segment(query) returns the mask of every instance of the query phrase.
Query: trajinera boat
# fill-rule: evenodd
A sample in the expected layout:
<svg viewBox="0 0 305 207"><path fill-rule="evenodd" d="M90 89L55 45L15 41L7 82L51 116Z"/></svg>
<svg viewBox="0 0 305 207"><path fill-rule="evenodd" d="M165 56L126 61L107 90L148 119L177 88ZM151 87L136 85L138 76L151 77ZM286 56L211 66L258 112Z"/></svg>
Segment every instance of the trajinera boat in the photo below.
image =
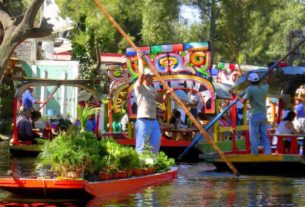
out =
<svg viewBox="0 0 305 207"><path fill-rule="evenodd" d="M197 94L198 99L197 111L206 114L214 114L217 99L230 99L231 95L228 91L233 79L238 73L237 68L233 68L226 82L221 81L217 82L215 80L222 77L213 76L212 65L212 58L209 42L192 42L188 43L145 46L139 48L151 61L155 67L157 72L161 75L164 80L174 91L177 96L187 105L189 101L188 94L192 92ZM102 137L114 137L118 143L135 146L135 141L134 124L136 119L137 105L133 88L138 76L137 67L137 58L136 51L132 48L127 48L126 55L112 54L102 54L101 61L107 71L109 79L109 93L107 105L105 105L105 122L104 127L99 129ZM177 157L191 142L198 131L187 119L184 112L171 96L165 103L158 105L158 119L162 131L161 144L161 150L171 157ZM184 123L184 127L170 127L169 123L174 109L178 110L181 114L181 119ZM153 87L159 95L163 95L166 91L160 82L155 78L153 82ZM198 150L194 147L192 152L188 154L187 161L198 156ZM124 123L121 121L125 114L128 117ZM223 68L218 70L223 72Z"/></svg>
<svg viewBox="0 0 305 207"><path fill-rule="evenodd" d="M164 183L176 179L178 168L173 168L170 170L165 172L139 176L135 176L126 178L118 179L91 181L83 179L61 179L27 178L17 177L13 175L8 177L0 177L0 187L10 192L29 197L71 198L86 199L90 199L94 197L105 197L133 192L145 187Z"/></svg>
<svg viewBox="0 0 305 207"><path fill-rule="evenodd" d="M283 111L286 109L293 109L295 99L304 97L305 93L303 87L305 80L305 67L291 67L287 66L283 67L275 67L272 80L268 94L269 99L267 103L268 113L268 121L270 124L268 131L268 135L273 153L269 155L263 154L263 148L258 155L251 154L248 127L246 123L246 107L244 107L244 124L236 127L236 111L233 107L232 114L232 124L226 128L232 132L227 137L223 135L224 131L220 128L214 132L214 139L217 145L224 151L227 158L237 168L240 173L255 174L260 174L301 176L305 176L305 155L303 150L304 144L304 134L275 134L275 130L277 125L283 117ZM207 147L205 143L198 143L202 153L200 157L204 160L215 165L217 171L228 171L226 164L211 148ZM247 86L247 79L249 72L243 74L237 81L232 90L238 94L242 93ZM261 76L267 73L267 68L250 71L257 73ZM284 142L290 139L290 146L286 149ZM271 144L275 135L278 139L277 143Z"/></svg>

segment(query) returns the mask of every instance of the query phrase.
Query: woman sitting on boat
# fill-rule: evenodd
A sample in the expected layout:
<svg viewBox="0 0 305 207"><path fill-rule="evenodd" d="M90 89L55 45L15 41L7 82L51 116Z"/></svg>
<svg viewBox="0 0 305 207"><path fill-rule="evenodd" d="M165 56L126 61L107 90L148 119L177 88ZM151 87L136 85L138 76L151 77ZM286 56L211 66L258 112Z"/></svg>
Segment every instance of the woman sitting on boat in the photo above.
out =
<svg viewBox="0 0 305 207"><path fill-rule="evenodd" d="M294 120L296 115L295 112L291 111L287 111L282 120L278 126L276 130L275 134L299 134L299 133L295 128L293 124L293 120ZM286 153L289 151L290 147L290 142L291 142L290 138L288 138L284 140L284 152ZM278 138L275 136L274 135L272 142L273 145L277 145Z"/></svg>

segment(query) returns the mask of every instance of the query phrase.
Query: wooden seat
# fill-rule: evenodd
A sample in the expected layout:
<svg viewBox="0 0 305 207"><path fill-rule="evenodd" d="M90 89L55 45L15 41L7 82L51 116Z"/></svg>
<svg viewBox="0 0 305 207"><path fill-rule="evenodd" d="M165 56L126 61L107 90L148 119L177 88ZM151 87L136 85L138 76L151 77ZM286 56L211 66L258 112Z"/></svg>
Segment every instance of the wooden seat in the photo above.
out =
<svg viewBox="0 0 305 207"><path fill-rule="evenodd" d="M291 154L298 154L298 140L297 138L301 135L288 134L282 135L278 135L274 134L274 136L277 136L278 140L276 149L277 153L282 154L288 154L285 151L284 145L284 141L285 139L289 139L291 140L290 145L289 151L288 153Z"/></svg>

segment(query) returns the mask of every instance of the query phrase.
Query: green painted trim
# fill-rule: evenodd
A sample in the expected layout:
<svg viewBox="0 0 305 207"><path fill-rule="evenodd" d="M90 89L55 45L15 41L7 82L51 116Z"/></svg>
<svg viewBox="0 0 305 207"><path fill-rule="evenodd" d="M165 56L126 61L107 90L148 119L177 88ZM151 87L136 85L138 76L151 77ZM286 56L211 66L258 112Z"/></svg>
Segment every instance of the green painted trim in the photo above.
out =
<svg viewBox="0 0 305 207"><path fill-rule="evenodd" d="M228 141L221 141L216 143L216 144L220 149L221 151L226 152L231 152L232 150L232 141L230 140L226 140ZM214 153L216 152L210 144L206 142L203 142L198 144L198 149L203 153ZM238 150L245 150L245 140L238 140L236 141Z"/></svg>

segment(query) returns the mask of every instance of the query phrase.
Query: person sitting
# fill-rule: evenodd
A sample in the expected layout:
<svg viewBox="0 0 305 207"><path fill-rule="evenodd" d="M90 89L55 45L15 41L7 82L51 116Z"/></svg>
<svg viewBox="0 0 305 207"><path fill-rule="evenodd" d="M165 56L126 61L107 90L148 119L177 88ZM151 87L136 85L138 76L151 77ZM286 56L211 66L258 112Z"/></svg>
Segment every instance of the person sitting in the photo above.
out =
<svg viewBox="0 0 305 207"><path fill-rule="evenodd" d="M95 132L96 126L96 121L95 116L93 113L87 120L85 126L86 131Z"/></svg>
<svg viewBox="0 0 305 207"><path fill-rule="evenodd" d="M196 120L197 118L198 112L197 108L200 101L200 97L199 96L195 90L192 90L188 92L187 95L188 100L186 105L187 105L191 113L194 117ZM186 117L185 122L187 125L189 122L189 125L193 125L189 119L190 118Z"/></svg>
<svg viewBox="0 0 305 207"><path fill-rule="evenodd" d="M37 128L35 126L35 122L37 122L41 117L41 113L38 111L32 111L31 114L31 121L33 129Z"/></svg>
<svg viewBox="0 0 305 207"><path fill-rule="evenodd" d="M180 129L187 128L187 126L182 122L181 117L181 112L176 109L173 109L172 114L169 120L169 128L172 129ZM166 132L165 134L166 136L171 138L172 137L180 139L180 138L178 137L182 135L179 133L173 132L175 133L170 132Z"/></svg>
<svg viewBox="0 0 305 207"><path fill-rule="evenodd" d="M187 126L182 122L181 117L181 112L175 109L174 109L171 117L169 121L169 127L172 128L176 129L187 128Z"/></svg>
<svg viewBox="0 0 305 207"><path fill-rule="evenodd" d="M28 108L23 108L23 110L21 114L17 119L18 136L19 140L24 141L32 141L32 143L37 143L35 139L39 137L39 135L33 132L33 129L32 124L30 119L31 117L31 113L32 109Z"/></svg>
<svg viewBox="0 0 305 207"><path fill-rule="evenodd" d="M295 128L293 124L293 120L294 120L296 115L295 112L291 111L290 111L284 115L284 117L278 126L275 132L275 134L299 134L299 133ZM290 138L286 138L284 141L284 152L286 153L289 151L290 147L291 140ZM272 145L277 145L278 139L276 136L274 136L272 141Z"/></svg>

